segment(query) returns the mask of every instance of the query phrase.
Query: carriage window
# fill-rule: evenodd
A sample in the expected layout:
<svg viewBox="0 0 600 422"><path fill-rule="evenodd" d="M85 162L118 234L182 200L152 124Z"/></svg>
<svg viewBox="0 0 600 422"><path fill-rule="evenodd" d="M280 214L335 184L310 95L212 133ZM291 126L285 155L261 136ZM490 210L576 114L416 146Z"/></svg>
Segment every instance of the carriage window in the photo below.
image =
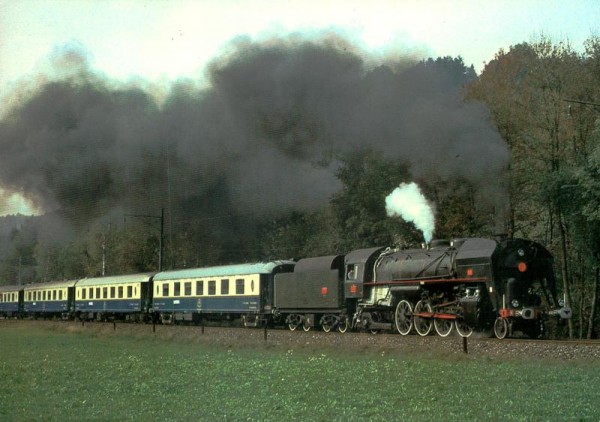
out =
<svg viewBox="0 0 600 422"><path fill-rule="evenodd" d="M181 295L180 286L181 283L180 282L176 282L175 284L174 282L174 296L179 296Z"/></svg>
<svg viewBox="0 0 600 422"><path fill-rule="evenodd" d="M227 279L222 279L221 282L221 294L225 295L229 294L229 280Z"/></svg>
<svg viewBox="0 0 600 422"><path fill-rule="evenodd" d="M86 299L86 295L87 289L83 288L82 290L81 288L81 299L85 300Z"/></svg>
<svg viewBox="0 0 600 422"><path fill-rule="evenodd" d="M89 291L89 299L94 299L94 288L90 288Z"/></svg>
<svg viewBox="0 0 600 422"><path fill-rule="evenodd" d="M101 298L101 289L102 288L98 287L96 289L96 298L99 299Z"/></svg>
<svg viewBox="0 0 600 422"><path fill-rule="evenodd" d="M184 284L185 288L185 296L191 296L192 292L192 284L191 282L187 282Z"/></svg>
<svg viewBox="0 0 600 422"><path fill-rule="evenodd" d="M118 296L119 298L123 298L123 292L124 294L123 290L124 292L123 286L119 286L118 289Z"/></svg>
<svg viewBox="0 0 600 422"><path fill-rule="evenodd" d="M240 295L244 294L244 280L242 279L237 279L236 282L236 294Z"/></svg>
<svg viewBox="0 0 600 422"><path fill-rule="evenodd" d="M105 287L103 289L103 297L105 300L108 296L108 289L109 288Z"/></svg>
<svg viewBox="0 0 600 422"><path fill-rule="evenodd" d="M59 290L58 295L58 300L63 300L63 290Z"/></svg>
<svg viewBox="0 0 600 422"><path fill-rule="evenodd" d="M127 296L128 298L132 298L133 296L133 286L127 286Z"/></svg>
<svg viewBox="0 0 600 422"><path fill-rule="evenodd" d="M203 288L204 284L202 280L198 280L197 282L196 280L196 295L198 295L199 296L204 294L203 291L204 290Z"/></svg>
<svg viewBox="0 0 600 422"><path fill-rule="evenodd" d="M115 287L111 287L110 290L110 297L112 298L116 298L116 289Z"/></svg>
<svg viewBox="0 0 600 422"><path fill-rule="evenodd" d="M208 294L211 295L215 295L216 293L216 282L215 280L212 280L208 281Z"/></svg>
<svg viewBox="0 0 600 422"><path fill-rule="evenodd" d="M164 296L168 296L169 294L169 285L167 283L163 283L165 284L162 284L162 288L163 292L162 295Z"/></svg>

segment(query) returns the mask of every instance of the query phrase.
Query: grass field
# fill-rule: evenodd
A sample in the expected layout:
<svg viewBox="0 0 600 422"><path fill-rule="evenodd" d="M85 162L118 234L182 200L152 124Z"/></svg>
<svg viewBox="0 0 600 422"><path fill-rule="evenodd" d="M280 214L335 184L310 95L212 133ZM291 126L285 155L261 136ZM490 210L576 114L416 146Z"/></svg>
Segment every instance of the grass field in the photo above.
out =
<svg viewBox="0 0 600 422"><path fill-rule="evenodd" d="M450 420L600 420L600 362L520 361L509 359L499 361L468 355L454 355L450 357L435 353L403 355L379 351L356 353L325 348L317 351L262 347L242 348L213 347L187 340L166 340L150 336L99 335L80 330L49 330L33 326L0 322L0 421L125 420L229 420L233 421L294 420Z"/></svg>

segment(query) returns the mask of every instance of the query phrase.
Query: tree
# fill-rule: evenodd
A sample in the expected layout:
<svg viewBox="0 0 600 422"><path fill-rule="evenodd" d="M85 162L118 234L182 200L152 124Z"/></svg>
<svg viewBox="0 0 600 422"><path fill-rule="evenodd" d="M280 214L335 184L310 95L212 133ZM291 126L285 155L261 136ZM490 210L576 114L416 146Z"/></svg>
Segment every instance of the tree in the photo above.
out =
<svg viewBox="0 0 600 422"><path fill-rule="evenodd" d="M522 44L511 48L508 52L500 51L492 62L486 66L479 80L471 87L470 96L485 102L491 110L492 118L511 149L512 159L510 171L511 234L543 239L560 258L559 264L564 291L568 304L581 314L582 310L573 304L571 279L574 275L569 263L582 254L586 255L591 252L575 248L573 227L577 224L574 204L579 203L562 187L573 183L573 172L585 162L595 118L587 112L573 113L573 107L569 108L564 99L590 100L597 89L597 78L592 70L591 57L576 53L568 43L553 43L546 38L532 44ZM569 335L573 337L573 321L569 320ZM581 267L577 265L577 274L588 274ZM587 51L594 51L596 44L590 43Z"/></svg>

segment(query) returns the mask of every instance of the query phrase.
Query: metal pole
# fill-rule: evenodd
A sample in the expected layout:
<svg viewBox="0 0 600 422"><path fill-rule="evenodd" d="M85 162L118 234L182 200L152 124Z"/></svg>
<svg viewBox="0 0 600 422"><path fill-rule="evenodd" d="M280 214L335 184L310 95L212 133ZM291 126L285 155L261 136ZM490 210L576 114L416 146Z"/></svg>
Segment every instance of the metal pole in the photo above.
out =
<svg viewBox="0 0 600 422"><path fill-rule="evenodd" d="M162 271L163 261L163 247L164 225L164 208L161 208L160 225L160 229L159 250L159 272Z"/></svg>

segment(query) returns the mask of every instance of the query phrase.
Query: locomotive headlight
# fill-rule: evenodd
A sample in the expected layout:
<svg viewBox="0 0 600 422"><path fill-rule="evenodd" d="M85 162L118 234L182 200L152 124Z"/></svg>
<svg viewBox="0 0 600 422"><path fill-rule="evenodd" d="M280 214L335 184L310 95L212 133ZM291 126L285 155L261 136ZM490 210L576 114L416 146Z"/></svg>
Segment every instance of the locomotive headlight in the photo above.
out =
<svg viewBox="0 0 600 422"><path fill-rule="evenodd" d="M515 300L512 300L511 304L513 308L518 308L520 304L518 300L514 299Z"/></svg>
<svg viewBox="0 0 600 422"><path fill-rule="evenodd" d="M525 255L525 251L522 249L518 249L518 251L517 252L520 257L524 257Z"/></svg>

